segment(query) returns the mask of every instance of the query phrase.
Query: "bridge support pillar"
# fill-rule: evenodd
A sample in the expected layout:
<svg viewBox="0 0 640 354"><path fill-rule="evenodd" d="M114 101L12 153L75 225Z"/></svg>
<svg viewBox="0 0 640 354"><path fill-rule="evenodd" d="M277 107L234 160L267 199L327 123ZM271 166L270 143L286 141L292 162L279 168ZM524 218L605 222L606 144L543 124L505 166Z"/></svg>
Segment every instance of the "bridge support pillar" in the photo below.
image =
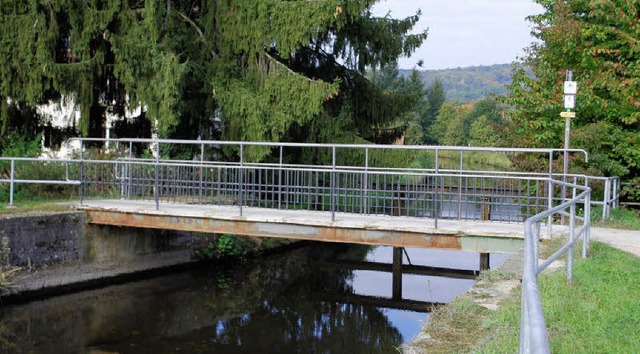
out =
<svg viewBox="0 0 640 354"><path fill-rule="evenodd" d="M402 269L403 247L394 247L393 250L392 280L392 298L396 300L402 299Z"/></svg>
<svg viewBox="0 0 640 354"><path fill-rule="evenodd" d="M480 253L480 267L479 267L481 271L490 269L490 254L488 253Z"/></svg>

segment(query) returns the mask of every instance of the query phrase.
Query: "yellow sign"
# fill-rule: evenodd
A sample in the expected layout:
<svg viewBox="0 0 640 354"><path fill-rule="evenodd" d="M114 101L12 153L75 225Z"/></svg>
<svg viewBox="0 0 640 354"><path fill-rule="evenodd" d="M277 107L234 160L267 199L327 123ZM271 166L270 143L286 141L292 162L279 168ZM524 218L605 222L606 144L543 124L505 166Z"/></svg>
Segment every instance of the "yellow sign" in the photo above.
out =
<svg viewBox="0 0 640 354"><path fill-rule="evenodd" d="M575 118L576 115L575 112L561 112L560 115L563 118Z"/></svg>

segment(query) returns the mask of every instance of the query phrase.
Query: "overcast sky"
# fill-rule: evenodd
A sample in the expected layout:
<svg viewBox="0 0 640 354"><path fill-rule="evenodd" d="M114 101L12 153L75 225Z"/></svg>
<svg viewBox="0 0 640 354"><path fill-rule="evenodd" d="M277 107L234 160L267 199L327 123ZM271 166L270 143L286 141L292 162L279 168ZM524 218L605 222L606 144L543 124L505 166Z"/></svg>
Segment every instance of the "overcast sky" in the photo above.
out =
<svg viewBox="0 0 640 354"><path fill-rule="evenodd" d="M392 18L402 18L414 14L418 9L422 9L422 16L415 28L418 33L428 27L429 37L410 59L401 58L399 62L400 68L413 68L421 58L424 62L423 69L438 69L510 63L523 55L523 51L533 40L530 35L531 25L524 17L542 12L542 7L531 0L382 0L374 6L374 16L383 16L389 12Z"/></svg>

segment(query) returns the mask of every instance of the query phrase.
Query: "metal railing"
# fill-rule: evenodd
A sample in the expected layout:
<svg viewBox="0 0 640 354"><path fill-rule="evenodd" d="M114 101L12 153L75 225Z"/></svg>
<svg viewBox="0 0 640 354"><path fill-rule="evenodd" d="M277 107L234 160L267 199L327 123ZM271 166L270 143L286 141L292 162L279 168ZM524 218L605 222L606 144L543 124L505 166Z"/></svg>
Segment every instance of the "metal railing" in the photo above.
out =
<svg viewBox="0 0 640 354"><path fill-rule="evenodd" d="M12 163L52 163L59 160L66 164L66 184L79 185L79 199L103 197L154 200L157 206L165 202L180 202L237 206L242 214L242 207L253 207L318 210L331 212L334 219L337 212L396 215L433 218L437 227L437 219L484 220L519 222L563 200L560 194L549 193L546 180L553 177L553 157L564 150L461 147L270 143L185 140L123 139L105 139L86 138L77 140L80 158L64 160L38 159L14 159ZM487 152L495 154L540 154L549 158L548 173L525 173L514 171L487 171L467 168L464 154ZM381 165L380 156L384 153L395 153L401 158L414 158L421 153L431 154L432 164L418 168L397 168ZM326 164L304 165L287 163L287 155L296 153L324 154ZM196 156L188 160L165 160L160 158L163 151L179 150L189 147ZM55 180L16 178L13 167L9 177L0 181L10 183L12 188L10 204L13 204L13 185L17 183L59 183ZM249 163L250 149L269 149L272 157L265 163ZM600 203L604 204L603 213L616 201L619 182L604 180L613 190ZM91 157L85 149L89 144L107 144L112 147L109 153ZM217 161L224 148L236 153L234 161ZM141 158L144 149L152 150L151 158ZM584 150L571 150L576 153L587 156ZM584 176L568 176L576 182ZM603 183L593 177L587 183Z"/></svg>
<svg viewBox="0 0 640 354"><path fill-rule="evenodd" d="M9 205L14 206L14 197L16 184L38 184L62 186L81 186L81 181L73 171L74 169L72 166L80 162L76 160L66 159L38 158L0 157L0 163L6 163L10 164L8 176L0 174L0 183L9 183ZM38 170L40 172L35 174L31 173L23 178L17 174L16 164L21 164L21 167L28 169L29 165L38 165Z"/></svg>
<svg viewBox="0 0 640 354"><path fill-rule="evenodd" d="M538 275L552 263L565 253L567 254L567 280L572 283L573 273L574 247L577 241L582 239L582 257L586 258L590 240L590 199L591 189L585 186L550 180L550 184L556 187L563 187L571 190L572 198L558 205L540 213L526 220L524 229L525 233L524 248L524 265L522 281L521 317L520 336L520 353L549 353L550 349L542 306L538 288ZM539 265L539 250L541 222L554 216L565 217L569 219L566 243L557 251ZM578 204L584 204L584 216L578 216ZM558 226L550 222L549 231ZM581 223L581 227L578 227L577 223Z"/></svg>

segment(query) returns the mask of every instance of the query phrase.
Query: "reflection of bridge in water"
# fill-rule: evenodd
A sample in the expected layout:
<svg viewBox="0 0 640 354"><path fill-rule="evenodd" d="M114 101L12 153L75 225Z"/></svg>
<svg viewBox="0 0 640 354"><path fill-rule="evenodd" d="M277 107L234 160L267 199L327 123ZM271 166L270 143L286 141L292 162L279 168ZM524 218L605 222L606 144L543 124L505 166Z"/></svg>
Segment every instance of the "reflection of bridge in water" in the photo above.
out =
<svg viewBox="0 0 640 354"><path fill-rule="evenodd" d="M435 307L444 305L444 303L424 301L413 299L404 298L402 290L402 276L406 274L442 277L457 279L473 280L478 276L480 271L489 269L489 253L480 253L479 270L457 269L408 264L403 264L403 248L394 247L393 252L393 263L386 263L346 260L328 260L322 263L321 266L353 271L364 271L384 272L392 274L392 298L378 296L320 290L313 293L315 298L325 301L358 305L363 305L420 312L432 312Z"/></svg>

